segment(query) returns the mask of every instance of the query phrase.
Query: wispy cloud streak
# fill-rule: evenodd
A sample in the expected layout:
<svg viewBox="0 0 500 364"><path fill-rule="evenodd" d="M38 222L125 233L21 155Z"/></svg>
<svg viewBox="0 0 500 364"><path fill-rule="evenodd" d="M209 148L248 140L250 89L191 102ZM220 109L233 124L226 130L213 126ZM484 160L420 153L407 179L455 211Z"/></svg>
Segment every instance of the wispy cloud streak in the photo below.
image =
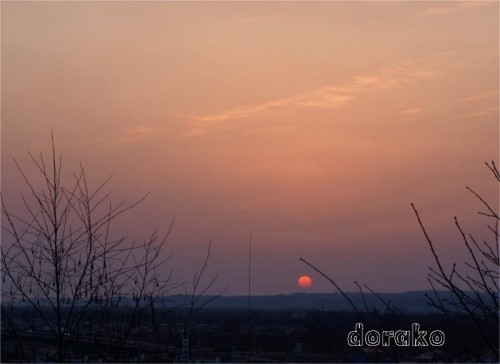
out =
<svg viewBox="0 0 500 364"><path fill-rule="evenodd" d="M412 114L417 113L421 111L419 108L413 108L415 109L410 109L402 111L403 114Z"/></svg>
<svg viewBox="0 0 500 364"><path fill-rule="evenodd" d="M487 91L460 99L460 101L472 102L486 99L495 98L493 97L498 98L498 90L491 90Z"/></svg>
<svg viewBox="0 0 500 364"><path fill-rule="evenodd" d="M231 122L256 116L280 108L300 108L323 109L333 109L341 107L352 101L361 94L365 92L388 89L423 80L435 78L439 73L438 68L434 65L415 62L404 62L380 69L371 74L364 74L355 76L349 81L341 84L326 86L316 90L290 97L273 100L249 106L229 109L218 113L203 115L190 116L193 125L185 135L198 135L207 133L211 128Z"/></svg>

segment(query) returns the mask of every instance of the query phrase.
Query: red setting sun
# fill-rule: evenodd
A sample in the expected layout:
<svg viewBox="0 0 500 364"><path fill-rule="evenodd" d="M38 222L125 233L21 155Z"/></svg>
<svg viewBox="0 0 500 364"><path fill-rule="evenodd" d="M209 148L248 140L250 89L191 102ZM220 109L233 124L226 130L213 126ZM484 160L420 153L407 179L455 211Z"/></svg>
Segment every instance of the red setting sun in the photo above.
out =
<svg viewBox="0 0 500 364"><path fill-rule="evenodd" d="M312 285L312 280L309 276L305 275L299 277L297 282L300 287L306 289L311 287Z"/></svg>

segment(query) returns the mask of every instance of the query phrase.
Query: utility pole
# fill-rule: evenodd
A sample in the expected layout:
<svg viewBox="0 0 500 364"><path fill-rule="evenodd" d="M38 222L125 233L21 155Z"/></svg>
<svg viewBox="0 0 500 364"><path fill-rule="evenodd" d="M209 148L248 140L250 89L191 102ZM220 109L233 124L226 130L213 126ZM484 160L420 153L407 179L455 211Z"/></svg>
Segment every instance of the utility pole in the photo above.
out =
<svg viewBox="0 0 500 364"><path fill-rule="evenodd" d="M251 360L253 345L252 325L251 322L251 268L252 246L252 235L250 232L249 239L248 262L248 315L249 337L249 341L248 362L252 361Z"/></svg>

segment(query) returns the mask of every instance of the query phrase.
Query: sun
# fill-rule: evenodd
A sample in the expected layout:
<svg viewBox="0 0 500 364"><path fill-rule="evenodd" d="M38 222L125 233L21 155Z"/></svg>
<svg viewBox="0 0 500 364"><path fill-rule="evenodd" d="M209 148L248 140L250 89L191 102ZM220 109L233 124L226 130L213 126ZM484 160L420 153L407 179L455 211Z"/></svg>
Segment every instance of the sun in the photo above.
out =
<svg viewBox="0 0 500 364"><path fill-rule="evenodd" d="M310 288L312 285L312 280L309 276L305 275L303 275L298 278L297 282L300 287L304 289Z"/></svg>

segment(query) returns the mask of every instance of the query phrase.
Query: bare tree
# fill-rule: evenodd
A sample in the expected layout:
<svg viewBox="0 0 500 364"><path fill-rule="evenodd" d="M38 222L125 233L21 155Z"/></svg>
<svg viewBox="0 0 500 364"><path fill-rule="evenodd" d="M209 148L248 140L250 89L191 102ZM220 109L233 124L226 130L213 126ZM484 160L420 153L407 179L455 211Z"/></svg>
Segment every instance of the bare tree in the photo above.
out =
<svg viewBox="0 0 500 364"><path fill-rule="evenodd" d="M189 344L190 340L190 333L192 330L192 326L196 313L200 310L214 301L227 291L228 287L221 290L216 294L212 296L204 297L205 294L210 291L218 279L219 274L217 271L211 279L205 282L204 279L210 258L212 241L208 241L207 252L199 272L195 272L190 289L183 285L185 292L185 298L183 307L187 308L187 315L185 321L182 338L183 344L180 360L182 362L190 361L190 348ZM200 353L199 351L196 360L201 360Z"/></svg>
<svg viewBox="0 0 500 364"><path fill-rule="evenodd" d="M43 183L40 189L35 181L15 159L14 162L29 192L20 195L25 214L12 213L2 198L2 225L3 235L1 252L2 274L2 317L18 338L21 333L10 313L19 307L30 308L49 331L56 344L58 362L69 360L69 343L77 337L95 340L107 339L122 347L138 324L147 317L154 321L155 307L161 297L176 285L168 274L164 278L165 264L171 256L164 256L165 245L173 223L173 219L167 232L161 236L155 231L142 242L130 242L127 236L117 236L110 231L114 220L143 201L147 195L131 203L121 202L114 204L110 199L111 192L106 190L111 177L95 187L91 187L82 164L69 184L64 182L62 176L62 157L57 155L53 135L51 157L46 159L42 153L38 158L28 152L32 163ZM123 319L113 323L107 323L111 310L124 312Z"/></svg>
<svg viewBox="0 0 500 364"><path fill-rule="evenodd" d="M307 265L332 284L335 288L342 296L356 314L356 318L362 322L372 322L378 326L379 331L382 331L386 324L387 313L391 312L399 316L405 316L398 308L393 306L391 301L387 301L377 294L365 284L364 288L368 290L372 294L383 304L383 309L381 313L377 308L368 306L363 288L357 281L353 281L358 288L362 299L364 308L360 308L349 296L349 293L345 292L332 277L328 275L302 257L298 259ZM358 353L362 355L364 361L369 362L376 362L380 361L378 349L371 352L365 352L363 346ZM343 345L339 341L334 338L335 345L342 354L342 357L336 358L350 363L352 360L349 353ZM397 351L393 351L391 354L394 362L398 362ZM375 320L371 319L375 316Z"/></svg>
<svg viewBox="0 0 500 364"><path fill-rule="evenodd" d="M418 212L413 203L411 205L432 253L436 267L430 269L428 280L432 289L433 295L426 294L430 306L436 309L446 317L449 331L454 333L461 341L461 347L463 354L455 352L445 352L428 348L439 360L475 360L481 362L494 360L498 363L499 357L499 279L500 273L499 246L500 232L499 227L500 219L497 204L496 209L479 194L469 187L465 187L470 193L479 200L485 210L477 213L489 220L486 227L491 239L479 241L471 233L467 234L462 227L457 217L453 219L471 260L465 262L461 270L455 262L448 273L445 268L441 258L436 251L435 244L426 230ZM393 305L391 301L387 301L367 286L355 282L359 289L365 310L360 309L338 285L332 278L304 259L298 259L306 264L330 282L349 304L357 315L362 321L367 320L370 310L366 302L363 287L373 295L383 304L384 310L381 315L375 308L371 311L375 314L380 328L384 327L386 319L386 313L390 312L394 314L397 319L408 319L408 315ZM500 182L500 174L495 162L485 163L492 173L497 183ZM392 359L396 362L400 361L398 351L395 347L391 353ZM477 333L479 337L476 343L471 342L473 333ZM375 360L365 356L365 360ZM346 352L346 360L350 359Z"/></svg>
<svg viewBox="0 0 500 364"><path fill-rule="evenodd" d="M463 326L458 326L465 320L469 321L477 331L484 346L488 350L489 356L481 352L476 354L477 359L483 359L494 358L498 363L499 357L498 335L499 311L499 237L500 239L498 205L494 207L490 204L479 194L469 187L465 187L480 202L485 210L477 212L488 220L486 226L490 239L479 241L473 234L465 232L457 217L454 217L454 222L462 241L468 251L469 261L465 261L463 266L459 266L455 262L449 271L445 268L434 243L427 231L414 204L411 205L434 258L435 267L429 268L428 280L434 293L433 295L427 295L429 304L448 316L453 323L456 330L463 330ZM497 167L494 162L485 163L492 173L497 183L500 182L500 175ZM470 336L463 333L463 342L464 346L469 346ZM443 290L450 293L450 298L444 297L438 292Z"/></svg>

